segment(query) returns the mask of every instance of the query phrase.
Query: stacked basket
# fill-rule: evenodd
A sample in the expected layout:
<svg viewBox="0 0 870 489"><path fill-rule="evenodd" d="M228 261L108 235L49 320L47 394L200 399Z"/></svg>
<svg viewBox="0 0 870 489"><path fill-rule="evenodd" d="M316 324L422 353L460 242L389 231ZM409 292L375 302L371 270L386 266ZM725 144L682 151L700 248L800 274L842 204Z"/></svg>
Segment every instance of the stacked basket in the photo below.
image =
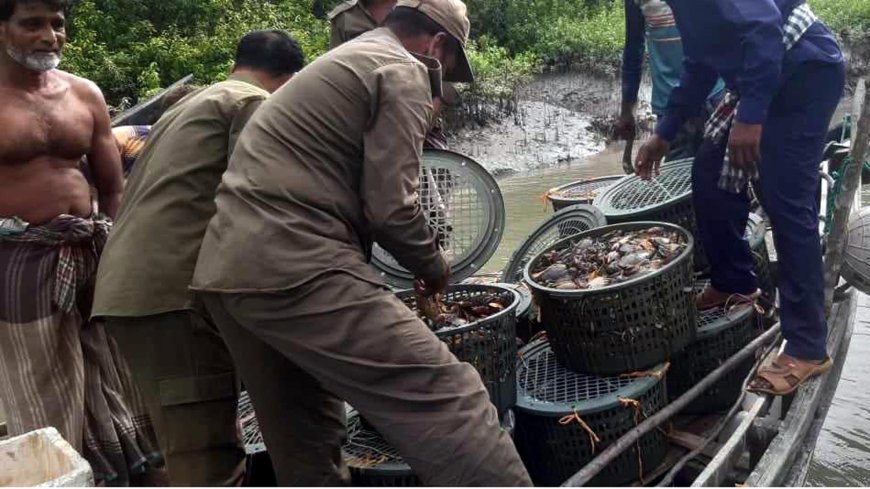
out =
<svg viewBox="0 0 870 489"><path fill-rule="evenodd" d="M435 331L435 335L445 343L458 360L471 364L478 372L501 418L515 405L517 397L516 367L517 349L516 337L517 311L522 301L522 294L511 286L495 285L460 284L450 286L444 296L445 301L472 300L476 297L497 293L508 306L500 312L479 321L461 327ZM355 412L351 412L348 421L348 439L343 448L346 462L351 471L354 485L387 487L416 486L421 484L411 469L385 440ZM397 298L406 299L415 295L412 290L397 293Z"/></svg>
<svg viewBox="0 0 870 489"><path fill-rule="evenodd" d="M596 454L667 403L664 376L668 360L693 340L695 333L695 310L693 302L693 239L690 233L677 225L659 222L639 222L613 225L592 229L560 241L544 249L527 263L524 274L540 310L541 319L547 330L547 340L534 342L519 353L516 444L535 482L544 485L560 484L594 458ZM609 236L615 231L628 232L643 231L654 227L677 234L685 246L661 268L614 285L591 289L566 290L547 287L535 281L533 272L549 253L587 240ZM662 433L655 431L641 438L636 446L609 465L592 483L599 485L620 485L640 480L662 462L666 444Z"/></svg>

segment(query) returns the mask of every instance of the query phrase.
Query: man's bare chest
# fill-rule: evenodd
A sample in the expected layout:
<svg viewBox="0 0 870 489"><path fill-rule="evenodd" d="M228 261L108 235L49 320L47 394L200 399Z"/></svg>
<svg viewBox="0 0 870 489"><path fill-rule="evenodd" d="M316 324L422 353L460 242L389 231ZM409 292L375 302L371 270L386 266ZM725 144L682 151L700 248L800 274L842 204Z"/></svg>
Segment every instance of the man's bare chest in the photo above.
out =
<svg viewBox="0 0 870 489"><path fill-rule="evenodd" d="M0 164L21 164L40 157L47 157L63 159L78 159L90 151L94 130L94 122L92 114L88 107L70 94L52 100L25 100L0 95Z"/></svg>

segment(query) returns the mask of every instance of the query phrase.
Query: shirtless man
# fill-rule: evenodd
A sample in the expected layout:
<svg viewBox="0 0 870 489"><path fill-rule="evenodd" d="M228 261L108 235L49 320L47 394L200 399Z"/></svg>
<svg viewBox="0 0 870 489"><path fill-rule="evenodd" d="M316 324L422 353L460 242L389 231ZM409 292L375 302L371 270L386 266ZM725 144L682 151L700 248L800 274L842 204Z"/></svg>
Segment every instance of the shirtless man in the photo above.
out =
<svg viewBox="0 0 870 489"><path fill-rule="evenodd" d="M64 0L0 0L0 143L0 293L0 396L5 405L10 436L51 425L90 461L96 479L109 485L155 482L147 479L130 480L132 464L146 460L145 469L162 465L154 431L136 393L128 391L127 370L114 354L117 349L107 340L101 324L88 323L92 286L100 251L110 228L108 219L94 214L89 186L79 169L79 161L86 155L92 164L100 211L110 217L116 214L123 185L120 157L111 129L106 104L98 88L91 82L57 70L65 38Z"/></svg>

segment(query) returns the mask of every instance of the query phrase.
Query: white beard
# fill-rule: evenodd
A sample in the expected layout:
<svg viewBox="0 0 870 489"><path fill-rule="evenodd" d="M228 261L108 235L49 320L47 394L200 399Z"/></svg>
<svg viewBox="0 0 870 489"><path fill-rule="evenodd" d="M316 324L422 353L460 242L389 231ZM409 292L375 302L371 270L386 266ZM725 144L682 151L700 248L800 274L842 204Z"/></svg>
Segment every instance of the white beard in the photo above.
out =
<svg viewBox="0 0 870 489"><path fill-rule="evenodd" d="M7 54L14 60L26 68L33 71L44 72L50 71L58 67L60 63L60 56L56 53L34 53L26 54L22 51L11 46L7 45Z"/></svg>

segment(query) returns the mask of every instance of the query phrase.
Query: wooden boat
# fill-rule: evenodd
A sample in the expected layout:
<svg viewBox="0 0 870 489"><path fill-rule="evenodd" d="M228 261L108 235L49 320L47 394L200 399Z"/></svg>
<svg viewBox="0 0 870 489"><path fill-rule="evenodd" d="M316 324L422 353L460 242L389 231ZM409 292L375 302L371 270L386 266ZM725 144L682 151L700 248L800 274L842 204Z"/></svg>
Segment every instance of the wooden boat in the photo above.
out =
<svg viewBox="0 0 870 489"><path fill-rule="evenodd" d="M162 115L163 109L163 101L164 97L178 87L192 81L193 75L191 74L179 80L157 94L114 117L111 121L112 127L126 126L131 125L152 125Z"/></svg>

